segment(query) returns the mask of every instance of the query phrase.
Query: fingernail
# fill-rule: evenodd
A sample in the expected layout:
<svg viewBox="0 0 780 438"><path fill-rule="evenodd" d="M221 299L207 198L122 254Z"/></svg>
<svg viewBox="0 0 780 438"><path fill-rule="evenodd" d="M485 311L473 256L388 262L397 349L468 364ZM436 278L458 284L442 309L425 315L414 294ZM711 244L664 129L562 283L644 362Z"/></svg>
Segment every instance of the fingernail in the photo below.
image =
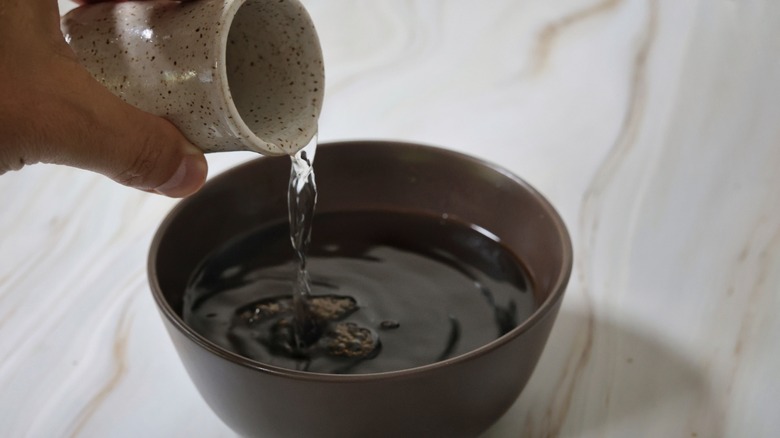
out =
<svg viewBox="0 0 780 438"><path fill-rule="evenodd" d="M179 198L187 196L195 192L204 184L208 170L206 161L201 151L194 148L194 146L188 145L187 152L195 152L185 154L183 159L176 171L169 180L154 189L156 193L175 198Z"/></svg>

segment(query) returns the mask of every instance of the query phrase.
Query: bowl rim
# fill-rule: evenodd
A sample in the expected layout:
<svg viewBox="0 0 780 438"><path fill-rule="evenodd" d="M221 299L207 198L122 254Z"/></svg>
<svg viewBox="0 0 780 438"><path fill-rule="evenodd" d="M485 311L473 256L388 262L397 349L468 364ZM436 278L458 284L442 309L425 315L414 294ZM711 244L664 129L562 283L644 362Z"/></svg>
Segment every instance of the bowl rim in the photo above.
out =
<svg viewBox="0 0 780 438"><path fill-rule="evenodd" d="M169 226L197 195L183 199L172 208L158 227L151 244L147 260L147 276L155 303L168 322L188 339L207 351L229 362L264 373L298 380L339 383L399 379L435 371L441 368L473 360L499 348L529 330L556 308L562 298L571 275L573 262L573 250L570 236L563 220L547 199L537 190L524 180L501 166L463 153L440 147L413 142L382 140L350 140L325 142L318 145L318 152L323 149L330 150L357 144L422 149L492 170L506 177L527 191L538 200L559 234L563 246L561 270L552 285L550 294L528 318L504 335L476 349L445 360L416 367L378 373L354 374L333 374L294 370L260 362L229 351L210 341L190 328L168 303L158 282L156 265L158 249ZM206 185L217 185L220 181L230 178L233 173L254 165L258 160L273 159L269 156L262 156L231 168L209 180Z"/></svg>

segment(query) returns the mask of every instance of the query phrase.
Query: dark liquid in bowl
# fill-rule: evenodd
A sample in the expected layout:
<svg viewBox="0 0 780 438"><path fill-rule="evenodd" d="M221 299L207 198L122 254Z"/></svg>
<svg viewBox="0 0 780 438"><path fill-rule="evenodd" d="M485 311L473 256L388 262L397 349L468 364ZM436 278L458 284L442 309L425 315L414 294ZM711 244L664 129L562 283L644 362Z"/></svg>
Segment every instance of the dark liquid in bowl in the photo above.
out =
<svg viewBox="0 0 780 438"><path fill-rule="evenodd" d="M388 211L362 211L318 214L314 218L314 233L306 262L313 287L308 305L316 323L315 336L303 347L296 343L293 331L292 279L299 263L290 246L289 223L283 222L262 228L231 241L207 257L193 274L185 297L183 315L187 324L206 338L228 350L263 363L310 372L362 374L400 370L433 363L471 351L501 336L529 317L536 307L529 277L515 256L489 235L464 223L432 216Z"/></svg>

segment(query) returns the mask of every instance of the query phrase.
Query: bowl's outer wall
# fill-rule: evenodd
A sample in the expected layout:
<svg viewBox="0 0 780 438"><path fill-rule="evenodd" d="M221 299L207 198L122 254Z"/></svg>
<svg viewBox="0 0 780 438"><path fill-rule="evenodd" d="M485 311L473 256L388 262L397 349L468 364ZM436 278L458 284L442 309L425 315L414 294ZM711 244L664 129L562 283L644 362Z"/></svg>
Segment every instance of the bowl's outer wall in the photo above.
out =
<svg viewBox="0 0 780 438"><path fill-rule="evenodd" d="M188 373L203 397L215 413L228 425L244 437L287 438L308 437L329 438L358 437L396 438L401 437L476 437L496 421L512 404L531 376L552 327L559 305L557 304L541 320L521 336L516 337L503 347L456 365L409 374L395 378L379 378L373 381L336 381L296 380L239 365L206 350L185 335L167 319L163 319Z"/></svg>
<svg viewBox="0 0 780 438"><path fill-rule="evenodd" d="M471 158L445 150L401 143L377 142L350 142L325 145L317 151L316 170L319 189L318 211L388 209L449 215L483 227L501 238L502 242L524 262L534 281L537 301L543 304L536 316L503 338L495 348L487 348L465 360L451 360L451 364L370 379L306 378L293 378L274 372L262 372L244 360L238 360L184 327L180 319L182 295L191 271L204 256L227 240L261 225L287 216L286 194L290 160L279 158L257 159L214 179L196 195L180 203L160 227L150 254L150 282L168 329L185 367L207 403L226 423L244 436L284 437L303 436L379 436L398 437L475 436L488 427L510 406L529 378L551 330L571 268L571 247L564 225L546 201L522 181Z"/></svg>

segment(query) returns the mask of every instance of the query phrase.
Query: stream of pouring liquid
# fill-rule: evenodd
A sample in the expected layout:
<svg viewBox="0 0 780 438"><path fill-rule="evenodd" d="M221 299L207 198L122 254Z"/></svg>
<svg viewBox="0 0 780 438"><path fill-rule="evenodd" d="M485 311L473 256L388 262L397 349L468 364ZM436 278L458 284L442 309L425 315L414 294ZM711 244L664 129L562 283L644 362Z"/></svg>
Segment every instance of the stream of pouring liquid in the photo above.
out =
<svg viewBox="0 0 780 438"><path fill-rule="evenodd" d="M288 191L288 209L290 229L290 236L293 248L298 260L298 266L293 283L293 306L294 310L293 329L296 347L301 349L317 341L320 335L320 328L308 305L308 301L311 294L311 283L306 264L306 256L311 238L311 229L317 197L317 190L313 165L317 144L316 134L309 144L291 156L292 165Z"/></svg>

